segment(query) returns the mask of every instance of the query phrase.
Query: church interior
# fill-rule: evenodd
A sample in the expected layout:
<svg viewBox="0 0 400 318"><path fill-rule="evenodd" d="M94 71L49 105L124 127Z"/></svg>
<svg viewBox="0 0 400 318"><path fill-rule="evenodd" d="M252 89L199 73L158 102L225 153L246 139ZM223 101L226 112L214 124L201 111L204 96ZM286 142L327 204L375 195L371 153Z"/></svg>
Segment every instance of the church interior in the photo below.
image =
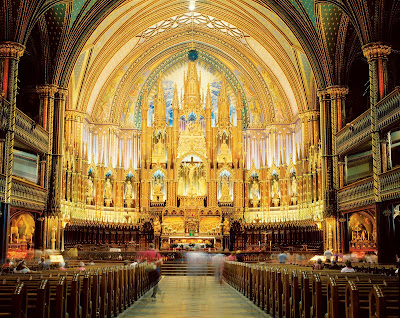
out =
<svg viewBox="0 0 400 318"><path fill-rule="evenodd" d="M1 260L33 257L35 251L53 250L62 255L77 247L83 258L97 258L96 253L114 259L116 251L130 255L154 246L163 255L179 250L224 253L240 250L250 259L260 259L281 251L321 255L328 250L337 255L376 255L378 264L394 264L400 256L400 16L400 2L396 0L283 0L277 1L213 0L4 0L0 10L0 240ZM233 265L224 276L240 289ZM257 293L261 307L265 305Z"/></svg>

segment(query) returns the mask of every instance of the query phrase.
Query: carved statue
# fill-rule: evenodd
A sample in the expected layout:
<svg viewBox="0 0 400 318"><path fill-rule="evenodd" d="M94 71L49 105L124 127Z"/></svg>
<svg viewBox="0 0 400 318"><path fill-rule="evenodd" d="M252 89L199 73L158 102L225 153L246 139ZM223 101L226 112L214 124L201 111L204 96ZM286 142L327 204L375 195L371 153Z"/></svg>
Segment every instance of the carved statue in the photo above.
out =
<svg viewBox="0 0 400 318"><path fill-rule="evenodd" d="M257 181L255 180L253 180L250 191L252 198L253 199L258 199L259 197L259 185Z"/></svg>
<svg viewBox="0 0 400 318"><path fill-rule="evenodd" d="M158 141L158 142L155 146L155 148L156 152L155 150L157 156L161 156L164 155L164 145L161 139L161 137Z"/></svg>
<svg viewBox="0 0 400 318"><path fill-rule="evenodd" d="M93 185L93 181L91 177L89 176L87 180L87 189L86 194L88 198L93 198L93 192L94 188Z"/></svg>
<svg viewBox="0 0 400 318"><path fill-rule="evenodd" d="M230 152L229 147L227 144L225 139L223 139L223 141L221 145L220 146L220 152L218 156L218 161L221 162L232 162L232 156Z"/></svg>
<svg viewBox="0 0 400 318"><path fill-rule="evenodd" d="M190 187L193 188L194 184L194 179L195 171L196 167L195 164L191 163L189 166L189 170L188 175Z"/></svg>
<svg viewBox="0 0 400 318"><path fill-rule="evenodd" d="M104 190L104 198L107 199L111 199L112 197L112 185L110 179L111 178L107 178L105 183Z"/></svg>
<svg viewBox="0 0 400 318"><path fill-rule="evenodd" d="M275 179L273 179L272 188L273 198L279 198L279 184L277 180Z"/></svg>
<svg viewBox="0 0 400 318"><path fill-rule="evenodd" d="M253 117L252 124L256 126L260 124L260 111L259 107L257 103L257 101L253 101L252 113Z"/></svg>
<svg viewBox="0 0 400 318"><path fill-rule="evenodd" d="M230 198L230 194L229 181L226 179L225 178L222 182L221 192L222 196L222 198Z"/></svg>
<svg viewBox="0 0 400 318"><path fill-rule="evenodd" d="M129 200L132 199L133 194L132 191L133 190L132 185L130 180L129 179L126 183L125 187L125 191L124 196L125 194L125 199Z"/></svg>
<svg viewBox="0 0 400 318"><path fill-rule="evenodd" d="M296 196L297 194L297 182L296 177L293 176L292 181L291 187L292 191L292 196Z"/></svg>
<svg viewBox="0 0 400 318"><path fill-rule="evenodd" d="M160 179L157 179L156 185L155 183L153 190L154 192L155 197L156 196L163 196L162 187L162 183L160 183Z"/></svg>
<svg viewBox="0 0 400 318"><path fill-rule="evenodd" d="M183 195L184 193L184 181L182 176L178 178L178 195Z"/></svg>
<svg viewBox="0 0 400 318"><path fill-rule="evenodd" d="M199 180L199 185L200 195L206 195L207 192L206 187L206 181L204 176L202 176Z"/></svg>

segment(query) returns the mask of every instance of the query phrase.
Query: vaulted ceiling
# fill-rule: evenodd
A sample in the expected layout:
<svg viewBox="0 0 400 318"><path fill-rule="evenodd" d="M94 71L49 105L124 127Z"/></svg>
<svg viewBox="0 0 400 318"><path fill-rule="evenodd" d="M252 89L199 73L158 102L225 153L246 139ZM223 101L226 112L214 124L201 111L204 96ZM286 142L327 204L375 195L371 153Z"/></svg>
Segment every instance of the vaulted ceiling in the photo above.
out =
<svg viewBox="0 0 400 318"><path fill-rule="evenodd" d="M195 0L195 10L189 10L189 0L74 0L3 0L0 24L5 26L0 32L0 40L19 42L27 47L25 58L37 62L32 65L30 84L50 83L69 88L70 96L68 107L85 112L92 120L119 123L133 90L143 88L137 84L153 83L154 73L177 64L181 55L193 46L199 51L202 62L212 66L220 73L232 74L231 87L233 91L241 90L250 99L256 99L260 105L266 122L293 122L300 113L316 107L315 90L332 85L346 85L347 71L364 44L376 41L391 41L392 27L398 18L398 0L331 0L327 1L301 0L252 1L248 0ZM110 106L108 113L99 111L107 102ZM101 112L104 118L96 118Z"/></svg>

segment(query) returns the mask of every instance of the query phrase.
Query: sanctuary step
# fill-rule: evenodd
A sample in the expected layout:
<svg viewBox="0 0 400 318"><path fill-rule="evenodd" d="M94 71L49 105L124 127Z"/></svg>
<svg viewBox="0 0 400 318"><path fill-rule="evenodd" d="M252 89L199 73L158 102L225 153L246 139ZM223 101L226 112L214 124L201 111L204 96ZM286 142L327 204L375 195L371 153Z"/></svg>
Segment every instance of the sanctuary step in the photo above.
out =
<svg viewBox="0 0 400 318"><path fill-rule="evenodd" d="M210 276L214 275L214 267L209 263L205 266L190 266L185 262L164 262L162 266L162 275L169 276L188 276L192 275L203 276Z"/></svg>

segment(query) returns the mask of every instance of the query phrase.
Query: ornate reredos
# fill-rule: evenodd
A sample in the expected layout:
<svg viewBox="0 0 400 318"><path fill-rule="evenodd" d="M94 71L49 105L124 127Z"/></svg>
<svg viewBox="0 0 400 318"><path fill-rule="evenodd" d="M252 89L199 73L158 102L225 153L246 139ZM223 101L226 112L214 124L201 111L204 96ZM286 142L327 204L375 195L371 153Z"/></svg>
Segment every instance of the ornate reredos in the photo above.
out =
<svg viewBox="0 0 400 318"><path fill-rule="evenodd" d="M207 152L205 136L203 130L202 130L199 122L189 122L186 127L184 131L181 132L178 145L178 158L184 158L186 154L194 153L198 154L203 157L206 157Z"/></svg>

